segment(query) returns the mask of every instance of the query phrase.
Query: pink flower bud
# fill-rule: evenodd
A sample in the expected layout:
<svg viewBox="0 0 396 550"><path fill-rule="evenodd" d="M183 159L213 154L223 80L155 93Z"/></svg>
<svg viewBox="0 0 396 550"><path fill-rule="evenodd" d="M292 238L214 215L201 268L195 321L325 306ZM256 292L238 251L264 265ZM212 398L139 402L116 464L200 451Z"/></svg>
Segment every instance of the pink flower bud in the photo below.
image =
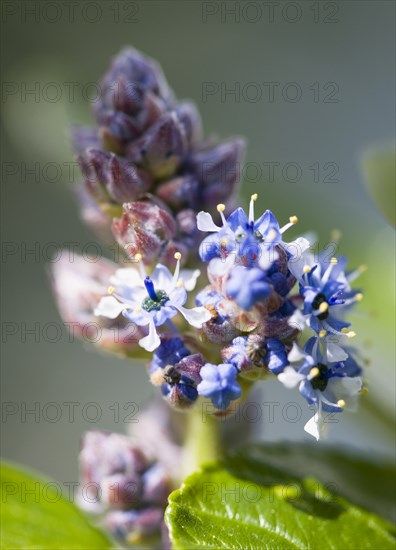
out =
<svg viewBox="0 0 396 550"><path fill-rule="evenodd" d="M177 227L174 219L168 211L151 201L127 203L123 205L124 213L120 219L114 219L112 228L113 233L118 243L123 247L125 251L131 259L135 259L136 254L141 254L145 263L149 264L155 261L159 256L162 249L176 234Z"/></svg>

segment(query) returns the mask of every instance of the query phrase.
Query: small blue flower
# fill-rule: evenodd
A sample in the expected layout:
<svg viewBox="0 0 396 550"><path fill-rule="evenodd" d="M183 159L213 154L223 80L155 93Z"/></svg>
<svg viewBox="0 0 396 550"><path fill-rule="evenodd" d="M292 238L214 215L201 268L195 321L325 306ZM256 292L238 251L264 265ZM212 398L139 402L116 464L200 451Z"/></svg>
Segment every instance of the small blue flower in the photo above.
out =
<svg viewBox="0 0 396 550"><path fill-rule="evenodd" d="M244 370L248 370L252 368L253 364L252 360L248 355L246 349L248 337L245 336L233 338L232 345L222 350L222 358L228 362L226 363L232 364L240 372Z"/></svg>
<svg viewBox="0 0 396 550"><path fill-rule="evenodd" d="M198 397L197 386L201 380L200 371L204 363L204 360L201 354L193 354L185 347L182 339L177 336L167 336L161 338L161 345L157 349L153 355L153 359L150 365L149 370L151 382L155 385L160 385L162 394L171 406L179 409L183 409L191 406Z"/></svg>
<svg viewBox="0 0 396 550"><path fill-rule="evenodd" d="M145 274L143 264L140 263L141 273L134 269L119 269L111 280L114 286L109 289L110 296L102 298L95 310L95 315L108 317L113 320L121 314L130 321L140 326L148 326L148 335L139 340L139 345L148 351L154 351L160 344L160 338L157 333L156 327L162 325L180 312L188 323L197 328L201 328L203 323L211 319L211 314L206 308L200 307L189 309L183 307L187 299L187 290L193 290L200 270L180 270L181 253L176 253L175 258L177 262L173 276L165 265L158 264L150 277Z"/></svg>
<svg viewBox="0 0 396 550"><path fill-rule="evenodd" d="M248 216L242 208L238 208L226 219L223 213L225 208L224 204L219 204L217 208L223 223L222 227L216 225L208 212L200 212L197 216L198 230L212 233L202 241L199 251L202 261L209 261L214 258L225 258L231 253L236 256L236 261L246 267L258 266L264 270L268 270L278 256L275 246L280 245L286 249L293 249L294 243L290 243L291 247L282 241L282 234L298 221L296 216L290 217L290 222L281 228L274 214L268 209L261 217L255 220L254 211L254 204L257 199L257 193L251 196ZM301 249L301 243L297 243L297 251Z"/></svg>
<svg viewBox="0 0 396 550"><path fill-rule="evenodd" d="M236 379L238 371L232 364L224 364L216 365L208 363L203 366L200 372L202 381L197 387L199 395L210 398L215 408L222 410L227 410L231 401L237 399L241 396L242 390Z"/></svg>
<svg viewBox="0 0 396 550"><path fill-rule="evenodd" d="M241 308L247 311L251 309L257 302L265 300L272 293L272 286L266 281L265 272L258 268L253 268L249 269L242 266L237 266L232 271L226 285L226 291L229 296L232 297Z"/></svg>
<svg viewBox="0 0 396 550"><path fill-rule="evenodd" d="M315 416L305 425L305 430L317 439L323 436L326 428L323 413L341 413L345 407L354 410L356 397L362 388L361 369L350 353L346 353L341 347L324 339L321 344L320 339L313 337L307 343L303 351L294 344L288 358L291 363L298 363L298 367L288 366L278 375L278 379L288 388L298 386L301 394L310 405L315 405L316 409Z"/></svg>
<svg viewBox="0 0 396 550"><path fill-rule="evenodd" d="M275 374L279 374L289 363L286 348L284 344L279 340L275 338L269 338L266 343L268 352L267 353L266 361L268 369Z"/></svg>
<svg viewBox="0 0 396 550"><path fill-rule="evenodd" d="M336 317L332 312L334 306L339 306L345 303L345 297L349 297L349 292L344 281L338 280L331 276L331 271L338 260L332 259L331 263L323 273L318 263L310 269L307 268L304 279L304 284L300 284L300 293L304 298L304 305L303 314L308 315L307 322L311 329L318 333L322 330L327 330L331 332L340 332L350 326L350 324ZM336 313L337 307L334 311Z"/></svg>
<svg viewBox="0 0 396 550"><path fill-rule="evenodd" d="M164 369L168 365L174 365L180 361L185 357L192 353L186 348L182 339L178 336L171 336L169 337L161 337L161 343L154 353L150 368L150 372L155 372L159 368Z"/></svg>

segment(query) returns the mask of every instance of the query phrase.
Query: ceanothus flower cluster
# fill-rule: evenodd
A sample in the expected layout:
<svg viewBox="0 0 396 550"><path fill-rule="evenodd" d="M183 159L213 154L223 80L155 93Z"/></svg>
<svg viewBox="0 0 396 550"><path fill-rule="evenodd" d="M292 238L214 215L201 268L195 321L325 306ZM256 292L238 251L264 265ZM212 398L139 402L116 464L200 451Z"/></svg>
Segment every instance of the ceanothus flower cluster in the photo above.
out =
<svg viewBox="0 0 396 550"><path fill-rule="evenodd" d="M101 83L102 95L95 107L95 126L74 128L72 138L84 181L76 187L83 219L106 243L117 241L118 261L101 259L93 263L80 256L62 255L61 261L53 264L52 283L62 316L74 333L106 350L128 358L146 358L150 380L171 408L185 411L205 402L205 410L219 417L232 414L235 404L244 399L252 383L272 375L288 388L297 388L315 413L304 429L317 439L325 435L326 415L356 407L356 397L364 391L357 351L347 344L354 335L346 316L363 295L351 286L363 268L347 272L345 258L328 258L324 254L314 255L306 238L284 241L285 233L299 221L294 215L282 226L270 209L255 217L256 193L251 198L248 212L235 207L245 140L235 138L219 143L211 137L204 139L199 113L193 103L177 101L157 63L134 49L126 48L113 61ZM81 454L82 484L94 482L101 494L94 511L105 514L106 527L117 537L134 542L160 536L163 526L163 514L171 484L166 473L181 460L182 449L162 434L159 419L165 420L163 409L144 431L144 441L155 431L155 445L166 449L149 457L129 440L117 435L92 432L84 438ZM160 460L173 457L165 466Z"/></svg>
<svg viewBox="0 0 396 550"><path fill-rule="evenodd" d="M158 264L148 276L140 255L136 257L138 268L119 269L110 280L109 296L102 298L95 310L95 314L113 319L120 315L142 328L146 334L138 344L153 355L149 367L150 379L154 385L160 386L162 395L174 408L185 409L191 407L201 398L210 400L215 414L228 414L231 402L243 396L241 379L251 383L272 373L288 388L298 387L301 394L315 410L314 417L305 425L305 430L318 439L324 434L325 413L341 412L350 407L362 389L361 368L357 365L353 351L344 344L355 335L344 317L352 305L363 296L350 286L358 272L345 272L345 260L332 258L327 263L323 254L316 261L310 250L310 242L302 237L290 242L283 241L283 234L298 221L295 215L282 228L271 211L267 210L256 220L254 214L256 194L251 197L249 214L239 207L226 218L223 203L217 206L222 226L216 224L209 213L201 211L197 216L198 230L211 233L201 242L200 257L206 263L208 284L195 295L195 307L186 308L187 291L193 291L200 275L200 270L180 270L181 253L175 253L176 266L173 275L165 265ZM301 348L296 342L308 330L314 333Z"/></svg>

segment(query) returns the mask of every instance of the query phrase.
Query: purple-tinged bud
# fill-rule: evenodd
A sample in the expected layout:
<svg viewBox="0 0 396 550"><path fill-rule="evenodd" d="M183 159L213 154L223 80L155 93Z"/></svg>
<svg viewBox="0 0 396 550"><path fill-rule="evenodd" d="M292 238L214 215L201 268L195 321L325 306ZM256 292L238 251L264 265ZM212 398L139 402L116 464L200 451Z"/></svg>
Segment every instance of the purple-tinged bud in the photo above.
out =
<svg viewBox="0 0 396 550"><path fill-rule="evenodd" d="M125 475L117 473L102 479L100 484L101 490L101 498L102 502L111 508L116 509L125 510L139 506L142 495L143 483L140 475L134 473Z"/></svg>
<svg viewBox="0 0 396 550"><path fill-rule="evenodd" d="M85 186L90 195L99 203L109 201L109 197L106 188L106 184L108 180L109 171L108 166L110 158L110 154L100 150L101 149L88 149L79 155L78 159L84 178Z"/></svg>
<svg viewBox="0 0 396 550"><path fill-rule="evenodd" d="M128 160L143 167L151 173L156 180L161 180L166 178L172 176L180 165L183 158L187 151L187 141L184 129L177 117L173 112L165 115L159 120L151 126L142 139L138 142L133 144L127 149L126 154Z"/></svg>
<svg viewBox="0 0 396 550"><path fill-rule="evenodd" d="M286 341L291 341L295 339L300 332L298 328L293 326L288 323L288 318L275 316L267 316L263 321L262 325L258 329L259 333L267 338L275 338L279 340Z"/></svg>
<svg viewBox="0 0 396 550"><path fill-rule="evenodd" d="M194 155L192 162L193 169L204 186L203 197L205 203L214 205L218 203L225 202L232 194L236 185L240 179L240 173L242 158L244 153L245 145L243 139L235 139L219 145L211 149L200 152Z"/></svg>
<svg viewBox="0 0 396 550"><path fill-rule="evenodd" d="M167 110L168 106L165 100L151 92L147 92L145 98L144 107L139 115L139 122L143 129L147 129L158 120L159 120L165 111Z"/></svg>
<svg viewBox="0 0 396 550"><path fill-rule="evenodd" d="M175 108L176 113L179 120L182 125L183 125L189 146L191 147L196 145L202 138L202 124L200 115L198 110L195 104L190 102L183 102L178 104Z"/></svg>
<svg viewBox="0 0 396 550"><path fill-rule="evenodd" d="M132 117L120 111L114 111L112 112L107 112L103 114L100 121L103 127L101 134L105 145L112 151L114 147L118 153L125 144L138 138L140 134L140 131Z"/></svg>
<svg viewBox="0 0 396 550"><path fill-rule="evenodd" d="M171 99L171 94L160 66L156 62L140 52L132 48L124 48L112 61L109 69L102 80L101 84L105 92L104 95L108 105L115 105L111 102L114 98L113 94L114 88L114 84L120 77L125 79L128 84L139 86L145 92L150 91L165 99Z"/></svg>
<svg viewBox="0 0 396 550"><path fill-rule="evenodd" d="M153 505L161 505L166 506L168 497L172 489L170 479L166 472L165 468L160 464L155 464L146 471L142 477L143 487L142 502Z"/></svg>
<svg viewBox="0 0 396 550"><path fill-rule="evenodd" d="M145 455L128 437L115 433L96 431L85 432L82 440L80 456L81 476L82 483L94 482L95 483L101 483L104 478L116 473L120 473L125 475L140 474L150 465L149 460Z"/></svg>
<svg viewBox="0 0 396 550"><path fill-rule="evenodd" d="M152 202L147 201L145 202L136 202L128 203L123 205L124 213L122 217L113 221L112 230L117 242L123 247L125 251L131 259L135 259L136 254L141 254L145 263L149 264L157 261L160 253L167 242L175 236L176 232L176 225L175 221L169 212Z"/></svg>
<svg viewBox="0 0 396 550"><path fill-rule="evenodd" d="M113 536L130 544L138 544L148 537L156 534L160 535L164 517L164 510L160 508L151 507L139 510L117 511L110 512L106 515L104 525L110 531Z"/></svg>
<svg viewBox="0 0 396 550"><path fill-rule="evenodd" d="M167 204L170 208L179 209L185 207L196 207L199 197L199 182L195 176L188 174L187 175L178 177L161 184L156 190L156 195ZM196 228L196 212L194 215L195 226Z"/></svg>
<svg viewBox="0 0 396 550"><path fill-rule="evenodd" d="M229 317L219 314L213 306L206 306L212 314L212 319L203 324L201 331L201 337L204 342L210 342L221 345L225 345L238 335L239 331L231 321Z"/></svg>
<svg viewBox="0 0 396 550"><path fill-rule="evenodd" d="M111 202L122 203L136 200L142 197L150 187L151 183L151 177L146 173L129 164L126 160L112 153L108 153L97 149L88 149L78 157L85 180L85 185L88 192L100 203L106 203Z"/></svg>
<svg viewBox="0 0 396 550"><path fill-rule="evenodd" d="M151 179L149 175L143 171L137 169L133 166L130 165L123 159L111 153L109 164L109 178L107 188L109 193L114 200L119 203L129 202L141 198L144 193L150 188L151 183Z"/></svg>
<svg viewBox="0 0 396 550"><path fill-rule="evenodd" d="M113 89L110 89L108 98L116 111L120 111L132 115L137 113L144 105L144 89L138 82L128 81L125 75L119 75L116 79L113 85Z"/></svg>

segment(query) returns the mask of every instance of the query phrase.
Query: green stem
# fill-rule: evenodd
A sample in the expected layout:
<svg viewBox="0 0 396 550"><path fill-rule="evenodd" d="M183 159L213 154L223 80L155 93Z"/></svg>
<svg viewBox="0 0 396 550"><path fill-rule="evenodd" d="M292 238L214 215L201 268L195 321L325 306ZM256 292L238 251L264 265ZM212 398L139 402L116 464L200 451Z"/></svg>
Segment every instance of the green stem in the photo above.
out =
<svg viewBox="0 0 396 550"><path fill-rule="evenodd" d="M188 414L186 438L184 444L183 476L186 476L200 468L205 463L217 461L222 457L221 432L221 421L212 415L205 412L205 407L196 406L192 408Z"/></svg>
<svg viewBox="0 0 396 550"><path fill-rule="evenodd" d="M184 443L183 476L186 476L200 468L203 464L211 462L218 462L223 456L222 419L215 416L207 412L206 402L202 401L200 405L192 408L187 414L186 437ZM252 382L241 379L240 384L242 387L242 395L239 401L240 405L248 395ZM239 424L234 425L239 429L244 428Z"/></svg>

